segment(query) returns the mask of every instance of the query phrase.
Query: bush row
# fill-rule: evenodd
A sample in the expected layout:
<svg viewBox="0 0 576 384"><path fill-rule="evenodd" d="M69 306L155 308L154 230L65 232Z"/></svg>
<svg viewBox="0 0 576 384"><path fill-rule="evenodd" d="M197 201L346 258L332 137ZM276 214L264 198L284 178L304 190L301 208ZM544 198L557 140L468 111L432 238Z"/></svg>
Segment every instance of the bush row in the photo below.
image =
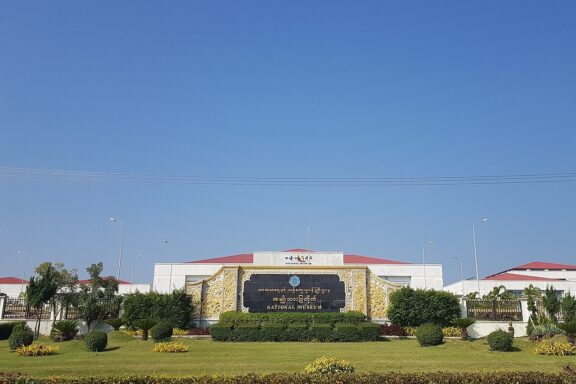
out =
<svg viewBox="0 0 576 384"><path fill-rule="evenodd" d="M23 384L27 383L42 384L140 384L247 384L251 383L262 384L332 384L336 383L363 384L429 384L433 383L452 384L495 384L512 383L535 384L564 384L576 382L576 377L572 374L536 372L436 372L404 373L390 372L384 373L315 375L300 373L280 373L265 375L259 375L253 374L237 376L204 376L194 377L140 376L104 377L65 378L57 377L34 378L13 374L0 372L0 384Z"/></svg>
<svg viewBox="0 0 576 384"><path fill-rule="evenodd" d="M308 313L290 312L250 313L231 311L220 314L220 322L228 324L254 324L268 323L291 324L329 324L333 325L337 323L351 323L355 324L367 321L366 317L363 313L358 311L340 312Z"/></svg>
<svg viewBox="0 0 576 384"><path fill-rule="evenodd" d="M11 322L1 323L0 326L0 340L4 340L8 339L12 332L15 326L25 324L25 322L19 321L14 321L16 322Z"/></svg>
<svg viewBox="0 0 576 384"><path fill-rule="evenodd" d="M125 325L130 326L134 326L136 322L141 319L153 319L159 321L168 321L173 327L186 328L190 325L191 315L193 308L190 296L181 290L176 290L169 294L162 294L155 292L142 293L138 292L125 295L122 305L122 320Z"/></svg>
<svg viewBox="0 0 576 384"><path fill-rule="evenodd" d="M460 317L460 306L458 297L451 293L442 291L418 289L414 289L409 287L405 287L393 292L390 296L390 305L388 311L388 317L392 323L404 326L416 327L426 323L433 323L445 327L450 325L453 319Z"/></svg>
<svg viewBox="0 0 576 384"><path fill-rule="evenodd" d="M374 341L379 339L380 335L380 325L372 323L362 323L358 324L346 323L338 323L333 327L329 324L316 324L309 326L305 324L292 324L288 326L276 323L252 324L242 324L235 326L228 324L219 323L210 327L210 333L214 341L319 341L323 342L334 341L359 342L360 341Z"/></svg>

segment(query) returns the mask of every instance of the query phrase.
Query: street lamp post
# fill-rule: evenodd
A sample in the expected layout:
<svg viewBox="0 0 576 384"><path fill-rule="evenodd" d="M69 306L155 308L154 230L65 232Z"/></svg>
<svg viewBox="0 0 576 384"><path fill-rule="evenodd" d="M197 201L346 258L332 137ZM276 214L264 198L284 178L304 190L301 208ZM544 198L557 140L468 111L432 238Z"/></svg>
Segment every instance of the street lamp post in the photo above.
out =
<svg viewBox="0 0 576 384"><path fill-rule="evenodd" d="M475 267L476 273L477 289L479 297L480 295L480 290L479 275L478 262L477 255L476 234L476 225L485 222L489 219L485 218L484 218L479 221L473 224L473 241L474 251Z"/></svg>
<svg viewBox="0 0 576 384"><path fill-rule="evenodd" d="M431 240L432 241L430 241L423 245L422 250L422 260L424 276L424 289L428 288L427 287L426 265L425 262L425 248L429 245L430 245L435 242Z"/></svg>
<svg viewBox="0 0 576 384"><path fill-rule="evenodd" d="M131 279L130 283L131 285L130 292L132 292L132 290L134 283L134 267L135 265L139 260L141 256L142 255L138 254L135 261L132 263L131 274Z"/></svg>
<svg viewBox="0 0 576 384"><path fill-rule="evenodd" d="M120 279L121 267L123 251L124 231L124 223L120 220L116 218L110 218L110 221L120 223L121 225L121 237L120 248L118 264L117 277L116 277L119 282Z"/></svg>
<svg viewBox="0 0 576 384"><path fill-rule="evenodd" d="M173 288L172 285L172 279L173 261L173 253L174 252L170 251L170 263L169 282L169 292L170 294ZM169 246L172 244L167 241L168 240L163 240L163 243L167 244Z"/></svg>
<svg viewBox="0 0 576 384"><path fill-rule="evenodd" d="M463 264L462 260L457 257L454 257L454 259L459 261L460 265L461 283L461 288L462 286L461 292L461 296L464 297L464 286L463 269Z"/></svg>
<svg viewBox="0 0 576 384"><path fill-rule="evenodd" d="M24 266L23 274L23 278L21 281L21 293L23 296L24 292L24 281L27 280L26 277L26 272L27 266L26 259L26 255L24 252L20 251L18 251L17 254L23 256Z"/></svg>

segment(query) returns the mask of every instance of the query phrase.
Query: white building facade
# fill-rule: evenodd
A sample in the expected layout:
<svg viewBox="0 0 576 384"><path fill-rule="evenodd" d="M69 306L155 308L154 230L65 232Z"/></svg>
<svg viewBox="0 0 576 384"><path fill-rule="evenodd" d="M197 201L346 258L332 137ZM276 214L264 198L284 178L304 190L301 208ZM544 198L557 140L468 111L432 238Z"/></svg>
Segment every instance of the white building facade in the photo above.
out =
<svg viewBox="0 0 576 384"><path fill-rule="evenodd" d="M414 264L398 261L366 256L347 254L340 252L326 252L310 251L303 249L292 249L284 251L268 251L249 253L192 261L184 263L155 263L154 270L153 290L164 294L174 289L184 289L186 284L208 279L224 267L229 266L262 267L292 267L296 273L300 267L345 267L360 266L365 267L382 279L397 285L440 290L443 286L443 279L442 264Z"/></svg>
<svg viewBox="0 0 576 384"><path fill-rule="evenodd" d="M576 266L572 265L535 261L515 267L506 270L486 277L479 280L465 280L446 285L443 289L458 295L466 296L470 293L479 292L480 297L486 295L492 291L494 287L504 286L506 290L516 296L521 296L523 289L531 285L544 291L549 286L553 286L554 290L560 295L564 295L567 293L576 294Z"/></svg>

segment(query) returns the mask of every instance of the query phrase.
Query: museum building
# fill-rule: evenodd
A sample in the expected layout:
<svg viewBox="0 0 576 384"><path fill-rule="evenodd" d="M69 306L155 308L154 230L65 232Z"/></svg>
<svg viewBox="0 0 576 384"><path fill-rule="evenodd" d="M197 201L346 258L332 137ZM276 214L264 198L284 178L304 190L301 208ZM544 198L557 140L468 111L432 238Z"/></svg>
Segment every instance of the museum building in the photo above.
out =
<svg viewBox="0 0 576 384"><path fill-rule="evenodd" d="M366 256L346 254L342 252L323 252L300 249L292 249L284 251L257 252L178 263L155 263L153 289L158 292L168 292L172 289L184 289L192 298L195 308L194 319L198 322L216 322L222 312L231 311L258 312L312 312L361 311L374 321L386 321L390 293L404 286L441 290L443 285L442 266L438 264L415 264Z"/></svg>

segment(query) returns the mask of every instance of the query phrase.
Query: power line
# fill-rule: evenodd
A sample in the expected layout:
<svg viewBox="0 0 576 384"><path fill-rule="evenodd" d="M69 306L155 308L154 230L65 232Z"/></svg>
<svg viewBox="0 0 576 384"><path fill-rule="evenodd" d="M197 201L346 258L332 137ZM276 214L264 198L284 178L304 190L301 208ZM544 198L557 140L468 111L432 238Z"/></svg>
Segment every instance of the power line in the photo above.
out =
<svg viewBox="0 0 576 384"><path fill-rule="evenodd" d="M140 174L84 171L35 169L26 168L0 167L0 177L7 178L31 178L76 181L139 183L164 183L235 186L287 186L310 187L381 187L404 186L443 186L476 185L531 184L576 182L576 172L556 173L465 176L411 177L367 177L351 178L305 177L244 177L222 176L195 176Z"/></svg>

